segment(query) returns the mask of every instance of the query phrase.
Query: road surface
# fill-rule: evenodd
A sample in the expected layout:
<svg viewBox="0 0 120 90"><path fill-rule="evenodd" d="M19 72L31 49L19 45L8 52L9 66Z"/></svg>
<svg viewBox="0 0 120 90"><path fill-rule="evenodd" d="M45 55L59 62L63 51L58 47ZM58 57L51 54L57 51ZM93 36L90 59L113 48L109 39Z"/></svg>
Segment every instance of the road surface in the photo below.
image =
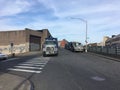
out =
<svg viewBox="0 0 120 90"><path fill-rule="evenodd" d="M44 57L39 54L21 57L14 58L6 61L1 61L0 64L0 71L20 76L26 78L26 80L30 80L32 82L34 90L120 90L120 62L118 62L101 57L96 56L92 54L88 53L72 52L64 49L60 49L59 51L59 55L57 56L52 56Z"/></svg>

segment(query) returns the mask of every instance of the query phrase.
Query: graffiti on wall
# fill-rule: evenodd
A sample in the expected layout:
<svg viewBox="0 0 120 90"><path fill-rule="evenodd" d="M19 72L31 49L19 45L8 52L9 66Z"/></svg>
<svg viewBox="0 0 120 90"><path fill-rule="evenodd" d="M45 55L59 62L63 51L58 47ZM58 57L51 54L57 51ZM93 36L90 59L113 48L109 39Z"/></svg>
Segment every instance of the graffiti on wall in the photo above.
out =
<svg viewBox="0 0 120 90"><path fill-rule="evenodd" d="M9 51L9 48L0 48L0 52L7 51Z"/></svg>
<svg viewBox="0 0 120 90"><path fill-rule="evenodd" d="M27 46L14 46L12 47L8 46L10 47L0 48L0 52L4 52L13 53L20 53L27 52L28 48Z"/></svg>
<svg viewBox="0 0 120 90"><path fill-rule="evenodd" d="M25 51L26 51L26 47L24 46L20 46L18 47L13 47L13 52L19 51L21 53ZM12 48L11 47L11 49L12 49Z"/></svg>

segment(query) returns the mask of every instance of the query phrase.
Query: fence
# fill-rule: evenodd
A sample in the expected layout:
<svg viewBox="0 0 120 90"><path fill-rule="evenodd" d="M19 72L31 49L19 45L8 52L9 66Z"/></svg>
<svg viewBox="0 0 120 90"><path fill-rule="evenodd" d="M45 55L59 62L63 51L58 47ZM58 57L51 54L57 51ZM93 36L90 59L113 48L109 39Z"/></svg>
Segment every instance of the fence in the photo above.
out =
<svg viewBox="0 0 120 90"><path fill-rule="evenodd" d="M119 58L120 58L120 47L103 47L98 46L94 47L88 47L88 51L91 52L102 54L112 56Z"/></svg>

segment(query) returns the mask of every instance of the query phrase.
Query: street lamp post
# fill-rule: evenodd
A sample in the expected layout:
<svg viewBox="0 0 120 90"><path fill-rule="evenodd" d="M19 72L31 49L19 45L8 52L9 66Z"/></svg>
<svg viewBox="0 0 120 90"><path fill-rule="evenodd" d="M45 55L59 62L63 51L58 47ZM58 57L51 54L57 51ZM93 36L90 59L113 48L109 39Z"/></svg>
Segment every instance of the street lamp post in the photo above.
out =
<svg viewBox="0 0 120 90"><path fill-rule="evenodd" d="M85 22L86 26L86 30L85 41L86 45L85 52L89 52L87 50L87 42L88 44L87 37L87 33L88 25L87 20L85 20L81 18L70 18L73 19L77 19L82 21Z"/></svg>

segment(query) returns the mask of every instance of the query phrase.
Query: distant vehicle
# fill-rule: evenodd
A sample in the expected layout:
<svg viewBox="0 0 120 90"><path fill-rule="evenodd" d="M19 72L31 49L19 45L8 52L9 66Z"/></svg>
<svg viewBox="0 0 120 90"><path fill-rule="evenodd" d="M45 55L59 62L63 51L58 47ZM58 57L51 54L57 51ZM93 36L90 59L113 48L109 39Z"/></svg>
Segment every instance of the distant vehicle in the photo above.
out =
<svg viewBox="0 0 120 90"><path fill-rule="evenodd" d="M0 54L0 60L6 60L8 57L8 55L1 53Z"/></svg>
<svg viewBox="0 0 120 90"><path fill-rule="evenodd" d="M58 43L57 38L46 38L44 43L43 46L43 56L52 55L58 55Z"/></svg>
<svg viewBox="0 0 120 90"><path fill-rule="evenodd" d="M66 45L65 43L65 49L69 50L70 48L68 47L70 47L68 42Z"/></svg>
<svg viewBox="0 0 120 90"><path fill-rule="evenodd" d="M84 50L84 48L82 44L78 42L69 42L68 47L68 49L74 52L74 51L78 52L76 51L80 52L83 52Z"/></svg>

